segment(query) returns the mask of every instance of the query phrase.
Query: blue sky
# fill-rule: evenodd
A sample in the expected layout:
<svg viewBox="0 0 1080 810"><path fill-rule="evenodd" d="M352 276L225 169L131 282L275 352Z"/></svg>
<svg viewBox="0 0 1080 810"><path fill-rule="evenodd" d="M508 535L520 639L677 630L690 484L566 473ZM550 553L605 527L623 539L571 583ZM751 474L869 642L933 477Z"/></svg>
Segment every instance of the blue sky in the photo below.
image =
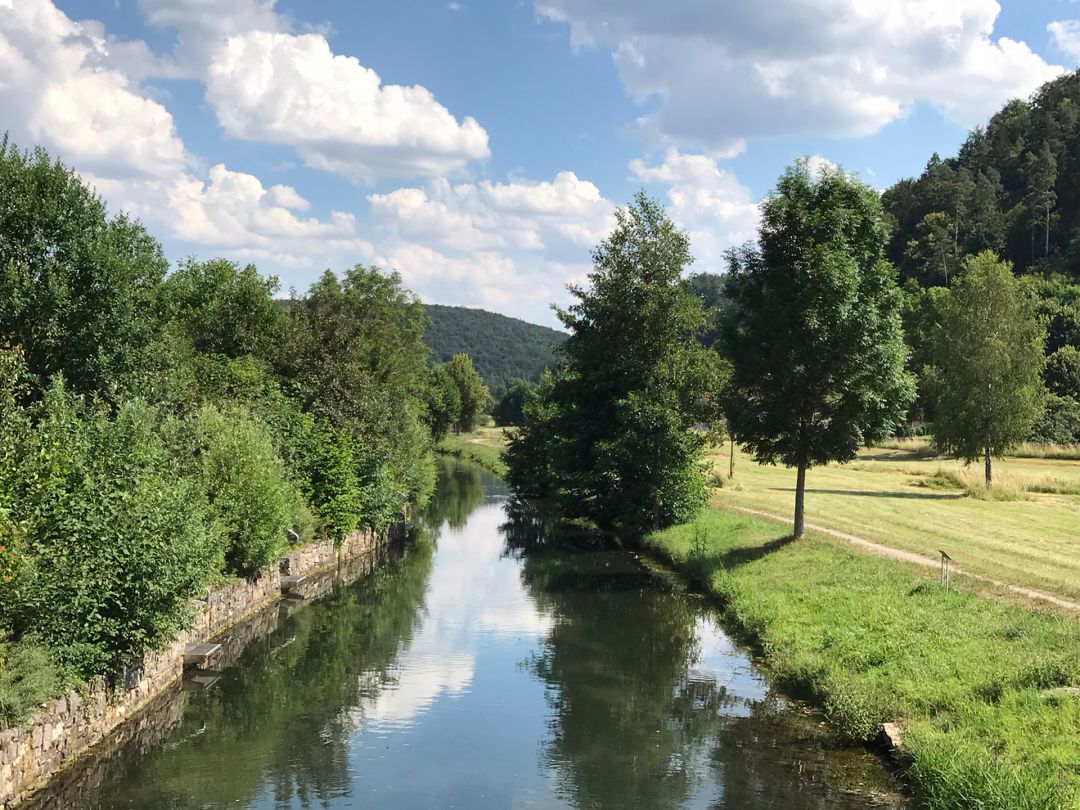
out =
<svg viewBox="0 0 1080 810"><path fill-rule="evenodd" d="M364 262L395 269L427 301L482 307L551 324L550 302L566 302L564 286L588 273L589 250L611 226L611 211L643 186L659 197L692 237L698 270L718 269L723 248L753 236L758 202L785 166L801 155L842 165L879 189L920 170L932 152L953 153L968 131L1010 98L1027 95L1046 79L1075 68L1080 51L1079 7L1065 0L813 0L724 3L713 0L490 0L369 2L262 0L0 0L0 124L21 144L40 143L77 168L111 205L140 217L162 241L170 258L226 256L280 276L285 287L304 288L322 271Z"/></svg>

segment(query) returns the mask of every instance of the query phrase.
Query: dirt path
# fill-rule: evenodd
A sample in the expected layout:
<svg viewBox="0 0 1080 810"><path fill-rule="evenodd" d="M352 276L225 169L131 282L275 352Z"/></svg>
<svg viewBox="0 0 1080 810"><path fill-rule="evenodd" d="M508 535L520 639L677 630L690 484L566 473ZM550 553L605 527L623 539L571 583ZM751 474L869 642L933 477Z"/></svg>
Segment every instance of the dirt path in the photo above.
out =
<svg viewBox="0 0 1080 810"><path fill-rule="evenodd" d="M807 523L806 529L838 538L869 553L937 570L940 569L940 560L871 541L858 536L815 524ZM990 577L972 573L953 567L953 571L982 582L993 585L1034 600L1046 602L1067 610L1080 612L1080 602L1050 593L997 580ZM746 507L726 506L727 509L764 518L784 524L790 523L789 518Z"/></svg>

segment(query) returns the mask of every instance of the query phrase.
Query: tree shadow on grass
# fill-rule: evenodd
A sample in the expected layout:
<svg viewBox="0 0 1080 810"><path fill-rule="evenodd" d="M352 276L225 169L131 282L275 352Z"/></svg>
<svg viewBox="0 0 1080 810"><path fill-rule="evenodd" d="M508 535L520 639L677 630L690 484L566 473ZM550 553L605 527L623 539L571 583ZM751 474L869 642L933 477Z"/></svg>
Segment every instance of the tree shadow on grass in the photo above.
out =
<svg viewBox="0 0 1080 810"><path fill-rule="evenodd" d="M780 550L795 540L793 535L788 534L771 540L761 545L737 547L728 550L719 555L715 555L715 560L719 567L729 569L739 567L754 562Z"/></svg>
<svg viewBox="0 0 1080 810"><path fill-rule="evenodd" d="M966 493L951 492L951 493L907 491L856 490L836 489L806 488L806 493L812 494L849 495L863 497L894 498L926 500L951 500L962 499L966 497ZM795 493L794 488L782 487L771 487L772 491Z"/></svg>

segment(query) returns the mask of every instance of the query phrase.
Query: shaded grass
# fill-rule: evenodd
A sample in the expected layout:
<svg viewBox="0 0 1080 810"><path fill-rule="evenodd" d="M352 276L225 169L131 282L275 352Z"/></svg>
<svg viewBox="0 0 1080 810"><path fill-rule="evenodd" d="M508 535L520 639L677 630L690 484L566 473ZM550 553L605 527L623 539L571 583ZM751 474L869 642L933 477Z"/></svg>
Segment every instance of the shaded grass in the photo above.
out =
<svg viewBox="0 0 1080 810"><path fill-rule="evenodd" d="M438 452L475 463L500 476L506 474L506 466L500 457L505 447L505 428L481 427L470 433L460 434L449 434L440 442L437 448Z"/></svg>
<svg viewBox="0 0 1080 810"><path fill-rule="evenodd" d="M962 592L945 590L894 561L858 555L835 539L811 534L797 542L786 542L769 521L712 509L693 523L646 537L645 544L721 599L729 624L762 653L781 687L815 701L841 736L850 740L872 740L884 722L900 720L905 730L905 769L918 802L933 808L1080 808L1080 700L1063 687L1080 685L1080 624L1063 618L1035 614Z"/></svg>

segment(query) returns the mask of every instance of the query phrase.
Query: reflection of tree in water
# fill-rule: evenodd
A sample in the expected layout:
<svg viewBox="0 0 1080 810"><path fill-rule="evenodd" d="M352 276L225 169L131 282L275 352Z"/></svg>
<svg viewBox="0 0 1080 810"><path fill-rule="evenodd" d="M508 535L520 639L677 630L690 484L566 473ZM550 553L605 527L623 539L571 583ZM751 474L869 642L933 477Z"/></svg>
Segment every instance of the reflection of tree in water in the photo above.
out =
<svg viewBox="0 0 1080 810"><path fill-rule="evenodd" d="M392 676L391 670L400 652L409 644L418 622L431 564L431 547L420 543L401 560L384 565L355 587L340 587L314 606L300 611L266 639L255 643L212 689L190 700L182 726L171 742L109 790L109 796L95 797L93 808L148 807L182 810L206 806L207 797L213 796L214 806L249 806L268 780L277 806L319 807L349 792L348 742L364 702L377 696Z"/></svg>
<svg viewBox="0 0 1080 810"><path fill-rule="evenodd" d="M437 462L438 482L433 495L425 508L417 516L416 524L432 536L436 536L444 521L453 529L463 528L470 514L485 500L485 481L493 477L476 464L464 463L452 458L438 457Z"/></svg>
<svg viewBox="0 0 1080 810"><path fill-rule="evenodd" d="M523 559L522 579L541 611L554 617L552 628L531 666L547 686L554 717L545 751L546 762L558 775L559 789L576 808L677 808L692 800L713 802L716 808L835 808L867 806L865 797L851 797L824 784L824 770L835 758L826 757L810 719L798 724L791 713L779 710L775 698L754 702L731 691L712 674L695 671L700 655L698 620L703 609L692 597L666 589L627 553L582 546L583 536L567 538L542 511L523 503L511 503L503 530L509 552ZM864 763L861 773L871 779L874 764L857 754L850 760Z"/></svg>
<svg viewBox="0 0 1080 810"><path fill-rule="evenodd" d="M688 665L698 654L694 624L695 612L683 597L657 591L651 576L624 553L600 551L571 552L557 534L544 534L550 525L543 515L518 505L510 511L511 520L504 528L510 547L523 558L522 578L541 611L555 617L553 626L532 666L548 686L555 719L545 753L548 763L558 773L561 792L578 807L676 807L686 799L694 779L692 758L687 756L708 729L707 711L693 712L687 706L717 699L701 688L685 689Z"/></svg>

